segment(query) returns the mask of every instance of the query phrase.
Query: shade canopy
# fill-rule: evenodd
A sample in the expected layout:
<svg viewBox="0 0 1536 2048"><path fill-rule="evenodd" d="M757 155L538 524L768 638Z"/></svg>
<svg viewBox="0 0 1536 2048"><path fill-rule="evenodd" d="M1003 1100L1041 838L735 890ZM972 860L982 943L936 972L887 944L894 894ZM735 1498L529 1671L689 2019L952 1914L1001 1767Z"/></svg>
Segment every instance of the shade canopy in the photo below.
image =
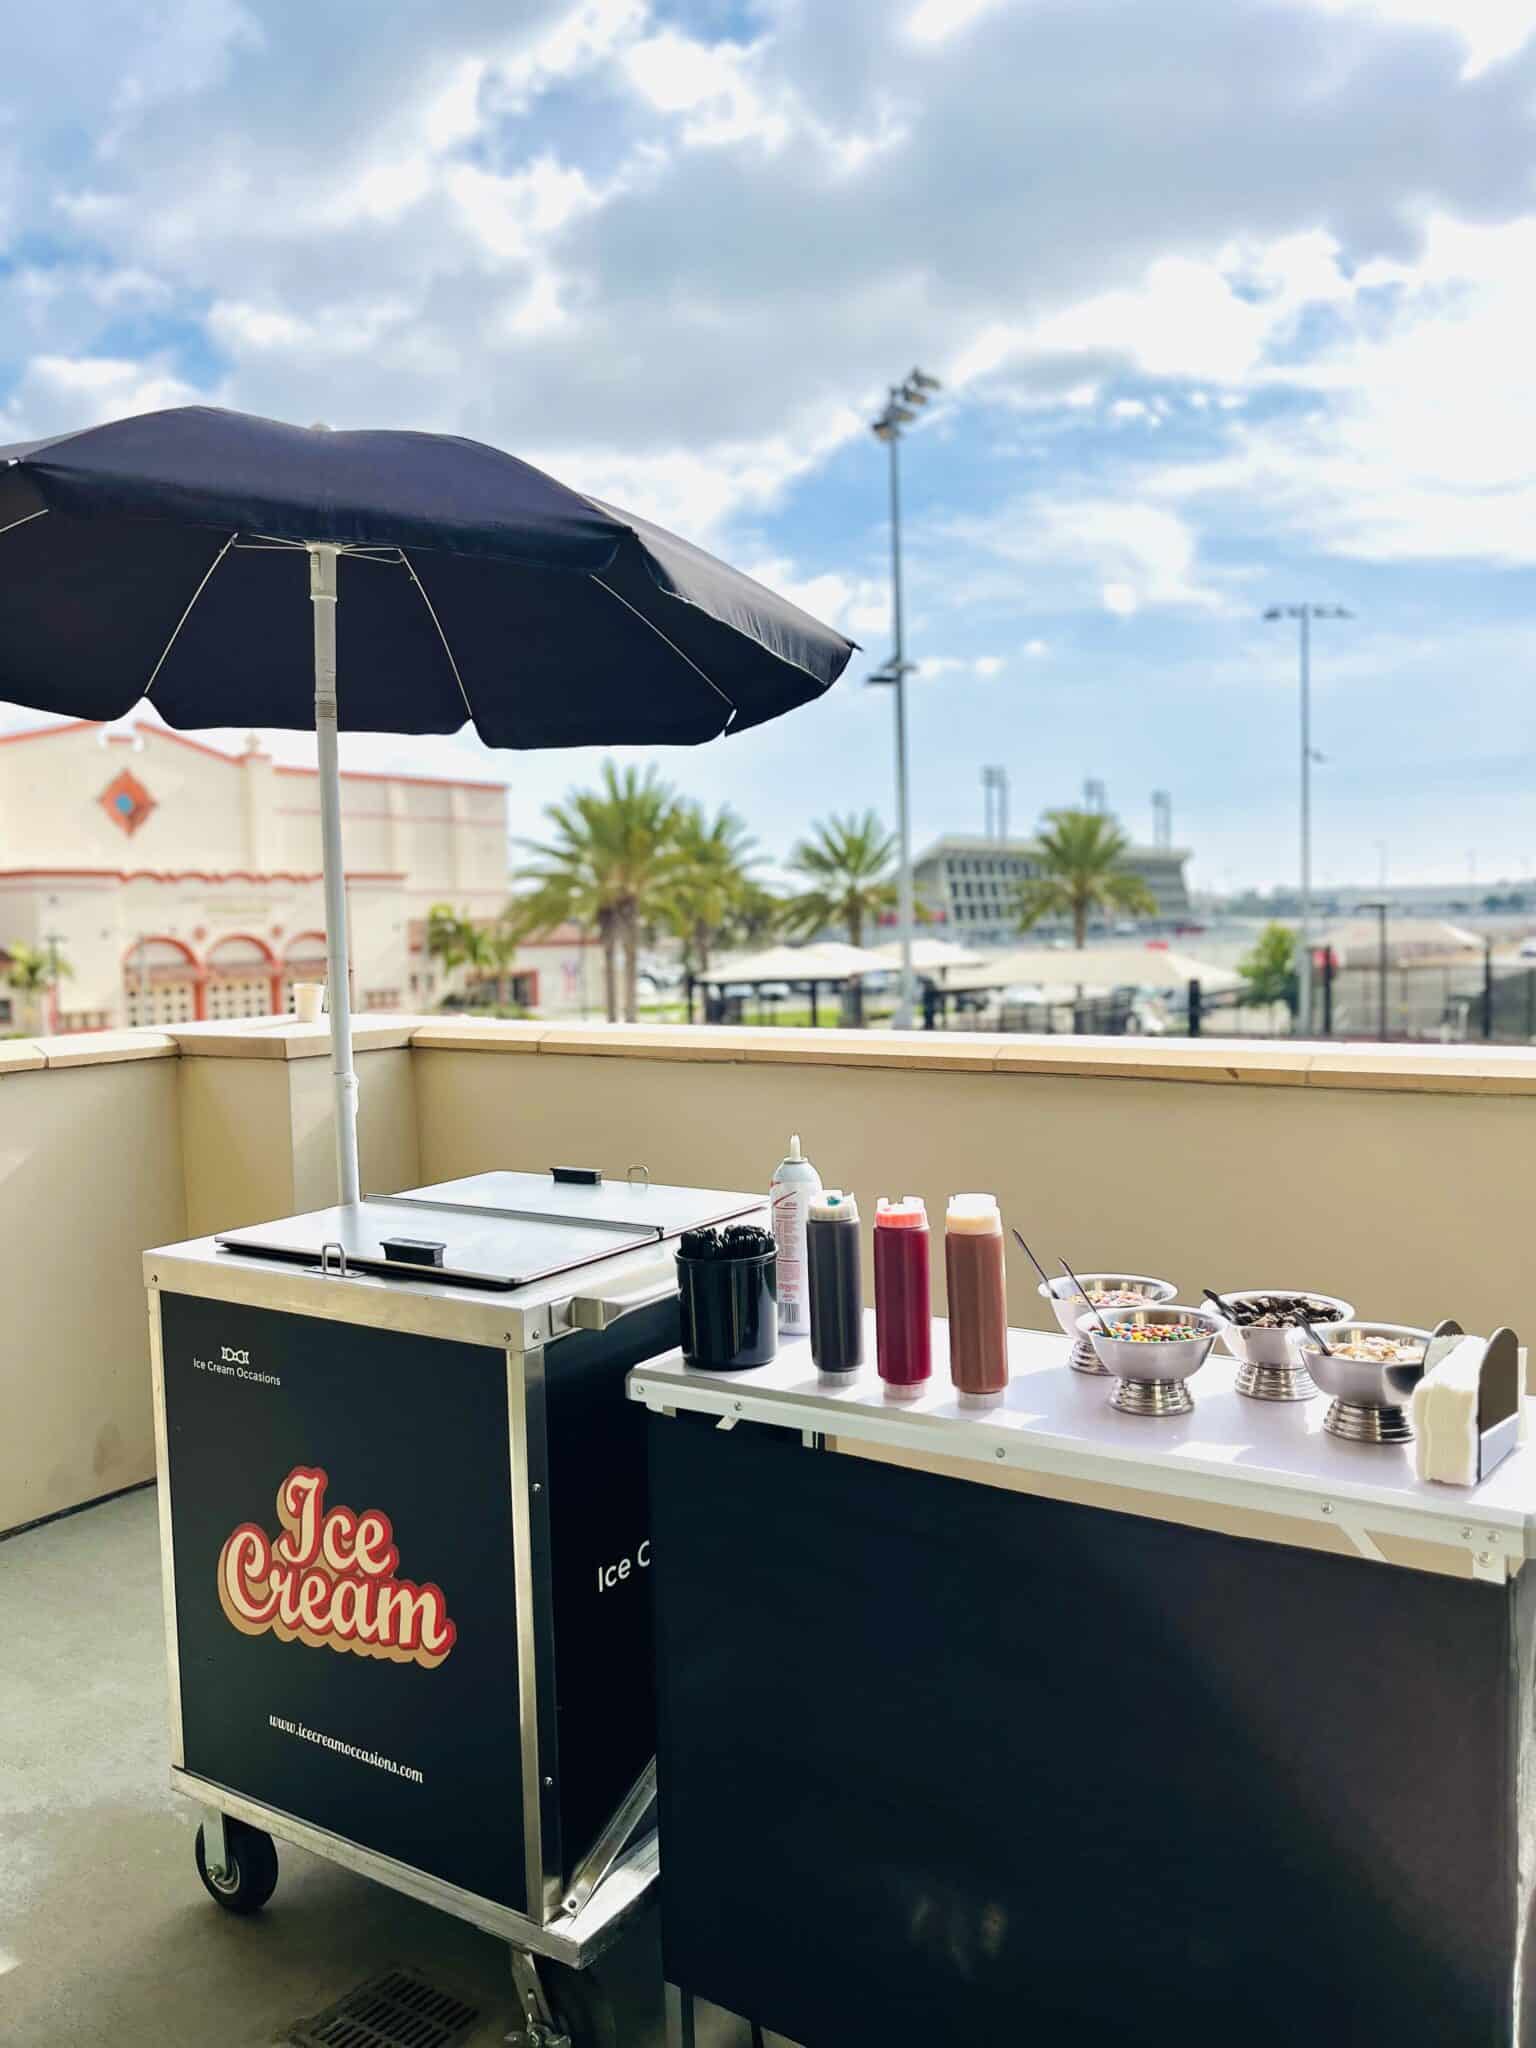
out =
<svg viewBox="0 0 1536 2048"><path fill-rule="evenodd" d="M939 938L915 937L911 943L911 963L913 971L920 976L946 978L954 971L980 968L986 965L988 956L983 952L967 949L954 941ZM887 972L899 970L902 964L902 949L899 942L892 942L873 949L876 958Z"/></svg>
<svg viewBox="0 0 1536 2048"><path fill-rule="evenodd" d="M696 743L751 727L819 696L845 668L853 644L761 585L658 527L573 490L509 454L453 435L304 428L212 408L188 406L0 449L0 699L63 715L110 721L145 697L176 728L241 724L306 730L315 726L308 545L341 548L338 619L339 723L342 730L448 734L469 722L494 747Z"/></svg>
<svg viewBox="0 0 1536 2048"><path fill-rule="evenodd" d="M833 940L797 947L779 946L716 964L694 980L712 985L781 983L843 983L879 969L884 965L873 952Z"/></svg>
<svg viewBox="0 0 1536 2048"><path fill-rule="evenodd" d="M956 971L946 978L945 987L956 994L1025 986L1053 992L1039 1000L1070 1000L1079 989L1086 995L1130 987L1164 991L1185 988L1190 980L1198 980L1208 994L1242 987L1241 974L1161 947L1126 945L1069 949L1039 947L998 953L980 967Z"/></svg>

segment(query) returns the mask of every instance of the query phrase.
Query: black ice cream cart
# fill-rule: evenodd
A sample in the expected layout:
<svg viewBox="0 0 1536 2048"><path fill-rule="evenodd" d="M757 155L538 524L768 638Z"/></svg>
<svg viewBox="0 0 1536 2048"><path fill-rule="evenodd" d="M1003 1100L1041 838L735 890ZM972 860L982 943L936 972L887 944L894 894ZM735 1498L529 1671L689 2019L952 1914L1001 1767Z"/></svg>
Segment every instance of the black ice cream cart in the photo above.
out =
<svg viewBox="0 0 1536 2048"><path fill-rule="evenodd" d="M604 1949L655 1878L653 1677L644 1414L623 1399L626 1372L677 1342L676 1237L686 1228L757 1212L756 1195L653 1186L640 1171L617 1183L580 1171L543 1175L497 1172L171 1246L147 1253L170 1694L172 1784L210 1809L197 1843L198 1868L214 1898L236 1913L258 1909L277 1882L274 1836L311 1849L507 1938L530 2040L559 2038L533 1956L578 1971Z"/></svg>

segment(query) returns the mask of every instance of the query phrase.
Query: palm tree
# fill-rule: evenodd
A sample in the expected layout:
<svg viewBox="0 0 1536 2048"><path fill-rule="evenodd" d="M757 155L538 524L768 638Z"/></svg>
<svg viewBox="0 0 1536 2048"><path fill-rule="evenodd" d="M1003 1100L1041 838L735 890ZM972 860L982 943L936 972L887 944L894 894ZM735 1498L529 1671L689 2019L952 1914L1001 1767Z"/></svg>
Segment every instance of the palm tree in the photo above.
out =
<svg viewBox="0 0 1536 2048"><path fill-rule="evenodd" d="M834 816L813 826L813 836L796 844L787 863L792 871L807 878L808 886L791 897L785 909L785 927L794 936L811 937L829 925L842 924L852 945L862 945L866 922L897 906L897 886L890 873L896 843L872 810L861 815Z"/></svg>
<svg viewBox="0 0 1536 2048"><path fill-rule="evenodd" d="M498 964L492 944L490 928L444 903L436 903L428 911L425 943L428 956L440 961L445 972L450 974L460 968L468 968L475 976L482 976Z"/></svg>
<svg viewBox="0 0 1536 2048"><path fill-rule="evenodd" d="M722 806L712 822L697 803L680 806L674 823L667 921L682 941L684 969L694 975L708 972L711 952L752 885L749 871L756 861L754 845L740 817L727 805Z"/></svg>
<svg viewBox="0 0 1536 2048"><path fill-rule="evenodd" d="M7 949L9 959L6 974L7 984L22 997L28 1013L40 1023L43 998L63 979L72 975L73 968L51 948L46 950L16 940Z"/></svg>
<svg viewBox="0 0 1536 2048"><path fill-rule="evenodd" d="M676 794L649 768L618 771L607 761L598 791L573 792L545 812L554 830L550 844L528 843L538 859L518 874L531 887L509 907L508 925L520 936L548 933L563 922L574 921L593 928L603 949L606 1003L608 1019L634 1021L637 1014L637 959L641 928L665 915L674 874L673 849L678 813Z"/></svg>
<svg viewBox="0 0 1536 2048"><path fill-rule="evenodd" d="M1040 875L1020 885L1016 900L1020 931L1027 931L1047 915L1071 916L1076 948L1085 947L1088 918L1095 909L1116 910L1129 915L1153 915L1158 906L1146 883L1123 865L1130 842L1113 820L1103 814L1071 810L1051 811L1037 837Z"/></svg>
<svg viewBox="0 0 1536 2048"><path fill-rule="evenodd" d="M761 947L776 937L784 927L787 907L785 898L749 876L743 882L716 936L719 943L727 948L744 950Z"/></svg>

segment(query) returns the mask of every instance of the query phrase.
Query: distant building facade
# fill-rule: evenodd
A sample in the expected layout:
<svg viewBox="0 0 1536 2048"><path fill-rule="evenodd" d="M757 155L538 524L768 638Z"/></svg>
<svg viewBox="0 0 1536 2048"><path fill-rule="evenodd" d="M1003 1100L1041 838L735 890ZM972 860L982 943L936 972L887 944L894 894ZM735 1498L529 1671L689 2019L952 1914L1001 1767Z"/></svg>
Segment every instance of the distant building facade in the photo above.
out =
<svg viewBox="0 0 1536 2048"><path fill-rule="evenodd" d="M1019 928L1015 902L1021 884L1040 876L1040 850L1036 841L957 835L938 839L915 860L913 871L915 900L957 942L984 946L1018 944ZM1123 862L1128 871L1145 882L1157 905L1155 923L1172 925L1188 918L1192 907L1184 869L1190 856L1187 849L1131 846ZM1034 930L1045 933L1069 929L1069 920L1044 919Z"/></svg>
<svg viewBox="0 0 1536 2048"><path fill-rule="evenodd" d="M42 1015L26 1020L11 993L12 1017L30 1028L69 1030L275 1014L289 1008L293 983L326 978L318 784L316 771L276 764L252 737L237 755L143 721L128 728L78 722L0 738L0 950L21 942L68 964ZM342 809L355 1004L370 1009L432 1008L445 992L441 970L424 951L425 914L439 901L476 920L498 917L508 897L506 789L496 783L343 772ZM538 1001L537 970L518 962L518 1000Z"/></svg>

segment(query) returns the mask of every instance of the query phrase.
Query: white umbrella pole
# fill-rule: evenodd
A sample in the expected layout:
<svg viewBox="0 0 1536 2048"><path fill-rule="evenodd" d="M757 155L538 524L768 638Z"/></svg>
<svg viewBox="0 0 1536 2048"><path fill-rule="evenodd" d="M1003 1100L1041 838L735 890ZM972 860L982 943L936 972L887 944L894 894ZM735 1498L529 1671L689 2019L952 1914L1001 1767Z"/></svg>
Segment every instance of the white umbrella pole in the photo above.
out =
<svg viewBox="0 0 1536 2048"><path fill-rule="evenodd" d="M332 1061L339 1202L353 1205L360 1197L356 1126L357 1082L354 1069L348 964L348 939L340 809L336 643L336 609L338 594L338 549L335 545L311 544L308 549L314 626L315 718L318 752L327 955L327 987L331 1026Z"/></svg>

